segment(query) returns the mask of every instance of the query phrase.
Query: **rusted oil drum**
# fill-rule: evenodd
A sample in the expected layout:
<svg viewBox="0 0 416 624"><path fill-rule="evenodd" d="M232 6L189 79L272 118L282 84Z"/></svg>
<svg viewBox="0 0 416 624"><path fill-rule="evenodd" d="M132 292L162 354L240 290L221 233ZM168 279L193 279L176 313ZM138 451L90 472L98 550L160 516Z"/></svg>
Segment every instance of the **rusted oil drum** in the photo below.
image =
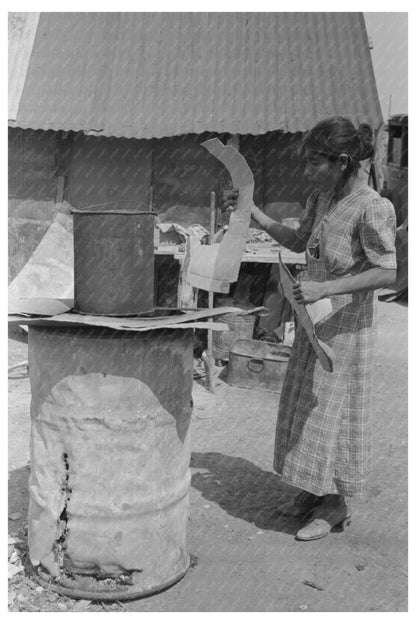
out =
<svg viewBox="0 0 416 624"><path fill-rule="evenodd" d="M228 313L217 317L216 321L228 324L230 330L221 332L219 331L213 333L213 352L214 358L226 361L228 361L231 348L236 340L245 338L250 340L253 336L254 326L256 316L247 314L243 315L235 313Z"/></svg>
<svg viewBox="0 0 416 624"><path fill-rule="evenodd" d="M29 327L29 362L31 389L31 466L28 528L29 556L32 572L37 580L63 594L93 600L118 600L142 596L159 591L179 580L187 571L190 561L187 545L188 500L190 482L190 452L189 429L192 409L193 329L162 329L143 332L115 331L104 328L75 328Z"/></svg>
<svg viewBox="0 0 416 624"><path fill-rule="evenodd" d="M150 211L142 211L135 202L125 201L118 201L79 209L73 208L74 234L74 286L75 310L87 314L116 316L141 315L154 310L154 213Z"/></svg>

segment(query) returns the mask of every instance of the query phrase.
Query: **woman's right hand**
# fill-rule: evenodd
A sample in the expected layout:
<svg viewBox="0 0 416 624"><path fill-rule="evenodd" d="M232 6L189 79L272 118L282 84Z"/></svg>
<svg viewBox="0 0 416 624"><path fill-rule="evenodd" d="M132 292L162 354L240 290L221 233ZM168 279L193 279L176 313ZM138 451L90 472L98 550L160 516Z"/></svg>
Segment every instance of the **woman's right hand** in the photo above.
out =
<svg viewBox="0 0 416 624"><path fill-rule="evenodd" d="M229 213L235 210L239 193L238 188L234 188L230 189L225 189L223 192L223 211Z"/></svg>
<svg viewBox="0 0 416 624"><path fill-rule="evenodd" d="M233 188L231 189L227 189L223 191L223 211L229 214L236 208L237 201L239 194L238 188ZM257 223L263 227L264 215L260 209L252 202L251 211L251 217Z"/></svg>

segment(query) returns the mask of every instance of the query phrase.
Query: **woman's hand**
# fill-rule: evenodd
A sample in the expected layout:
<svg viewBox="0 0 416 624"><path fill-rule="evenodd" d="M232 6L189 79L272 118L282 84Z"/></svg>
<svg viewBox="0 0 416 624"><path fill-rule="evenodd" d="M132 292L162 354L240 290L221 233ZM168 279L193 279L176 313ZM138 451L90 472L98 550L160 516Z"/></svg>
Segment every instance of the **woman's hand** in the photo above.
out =
<svg viewBox="0 0 416 624"><path fill-rule="evenodd" d="M223 211L231 212L235 209L237 202L239 191L236 187L232 189L227 189L223 191Z"/></svg>
<svg viewBox="0 0 416 624"><path fill-rule="evenodd" d="M303 281L296 281L293 285L293 291L294 297L296 302L300 304L308 304L313 303L327 296L325 287L325 283L307 280Z"/></svg>
<svg viewBox="0 0 416 624"><path fill-rule="evenodd" d="M235 210L239 194L239 190L236 188L231 189L227 189L223 191L223 206L222 210L230 214L234 210ZM264 228L266 227L265 220L272 222L254 203L252 203L251 210L251 217L259 225Z"/></svg>

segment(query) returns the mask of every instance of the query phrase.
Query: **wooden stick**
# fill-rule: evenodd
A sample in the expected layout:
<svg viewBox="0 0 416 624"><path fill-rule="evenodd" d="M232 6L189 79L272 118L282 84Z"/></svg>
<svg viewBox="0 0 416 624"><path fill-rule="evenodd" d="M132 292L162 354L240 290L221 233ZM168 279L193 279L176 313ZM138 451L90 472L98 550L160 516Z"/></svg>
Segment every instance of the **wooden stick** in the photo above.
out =
<svg viewBox="0 0 416 624"><path fill-rule="evenodd" d="M207 344L206 372L207 380L207 388L211 393L215 393L213 379L213 333L212 329L208 329ZM210 244L212 244L215 233L216 209L216 199L215 192L210 192ZM208 307L213 309L214 301L214 295L213 291L208 291Z"/></svg>
<svg viewBox="0 0 416 624"><path fill-rule="evenodd" d="M210 244L212 244L214 238L216 226L216 199L215 192L211 192L210 195ZM212 340L213 336L212 334L212 330L208 330L208 352L212 357ZM208 291L208 304L209 308L213 308L214 296L213 291Z"/></svg>
<svg viewBox="0 0 416 624"><path fill-rule="evenodd" d="M153 185L150 186L149 197L149 206L150 210L153 210L154 200L154 190Z"/></svg>
<svg viewBox="0 0 416 624"><path fill-rule="evenodd" d="M206 365L205 368L207 383L207 388L211 393L215 394L213 379L213 333L212 329L208 329L207 342L207 357L205 361ZM216 197L215 192L210 192L210 244L212 244L214 238L216 227ZM214 301L214 295L213 291L208 291L208 307L213 309Z"/></svg>
<svg viewBox="0 0 416 624"><path fill-rule="evenodd" d="M60 205L63 201L64 193L65 180L65 176L62 176L62 175L57 177L56 190L55 203Z"/></svg>

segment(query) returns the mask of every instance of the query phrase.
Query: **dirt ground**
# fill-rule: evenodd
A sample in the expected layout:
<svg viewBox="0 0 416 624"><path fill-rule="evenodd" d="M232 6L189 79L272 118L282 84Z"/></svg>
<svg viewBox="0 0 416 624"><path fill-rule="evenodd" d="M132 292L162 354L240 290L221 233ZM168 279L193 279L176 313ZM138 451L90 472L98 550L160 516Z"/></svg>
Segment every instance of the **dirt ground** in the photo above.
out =
<svg viewBox="0 0 416 624"><path fill-rule="evenodd" d="M295 541L294 536L300 525L296 520L284 520L273 514L277 505L291 496L295 491L282 483L272 469L275 424L279 395L233 387L217 376L214 395L207 392L201 379L194 382L194 410L192 420L192 479L188 533L189 550L193 557L193 566L181 581L164 592L139 600L110 603L71 600L39 587L21 568L27 552L27 525L30 421L29 415L30 389L26 368L19 368L9 374L9 537L9 562L13 565L9 586L9 611L87 611L177 612L401 612L407 609L407 306L396 303L379 303L378 346L376 364L374 430L374 466L365 496L353 504L352 524L342 532L333 532L326 538L309 543ZM27 359L27 346L10 340L9 366Z"/></svg>

